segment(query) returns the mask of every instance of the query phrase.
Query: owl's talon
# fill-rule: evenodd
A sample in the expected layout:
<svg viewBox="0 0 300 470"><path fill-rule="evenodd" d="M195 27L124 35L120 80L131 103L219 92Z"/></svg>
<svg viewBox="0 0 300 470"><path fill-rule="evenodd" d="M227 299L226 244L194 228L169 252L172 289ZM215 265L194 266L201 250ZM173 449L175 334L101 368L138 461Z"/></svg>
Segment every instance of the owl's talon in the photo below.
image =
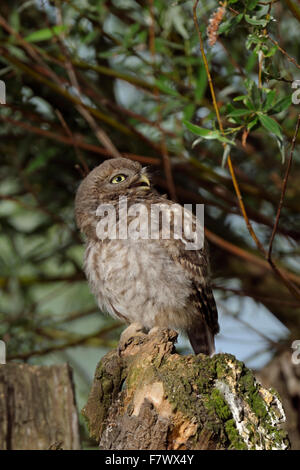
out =
<svg viewBox="0 0 300 470"><path fill-rule="evenodd" d="M152 328L151 328L148 333L150 335L156 334L161 328L157 326L156 326Z"/></svg>
<svg viewBox="0 0 300 470"><path fill-rule="evenodd" d="M118 351L118 355L120 356L122 352L126 349L126 347L132 338L139 336L144 336L145 333L142 324L136 322L131 324L130 324L121 334L117 350Z"/></svg>

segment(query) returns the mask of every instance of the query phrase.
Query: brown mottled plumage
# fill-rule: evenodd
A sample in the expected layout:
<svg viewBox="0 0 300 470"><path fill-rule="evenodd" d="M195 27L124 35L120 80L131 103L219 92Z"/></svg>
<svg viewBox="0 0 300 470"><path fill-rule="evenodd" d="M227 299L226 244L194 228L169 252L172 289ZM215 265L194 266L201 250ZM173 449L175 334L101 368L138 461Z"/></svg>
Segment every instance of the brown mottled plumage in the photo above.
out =
<svg viewBox="0 0 300 470"><path fill-rule="evenodd" d="M113 204L117 211L116 227L123 220L118 207L120 197L126 196L128 208L139 202L149 209L152 204L163 204L171 207L173 203L153 189L147 177L146 170L138 163L123 158L108 160L96 167L82 182L77 192L75 206L77 225L87 237L85 260L85 271L92 290L97 299L100 309L105 311L127 323L137 322L150 329L155 326L175 328L186 331L195 353L213 354L214 348L214 335L219 331L217 311L210 283L209 263L207 249L205 243L203 249L186 251L183 239L110 239L100 240L95 230L100 217L95 213L100 204ZM124 180L117 183L111 183L115 178ZM128 217L128 225L132 219ZM182 207L178 205L180 212Z"/></svg>

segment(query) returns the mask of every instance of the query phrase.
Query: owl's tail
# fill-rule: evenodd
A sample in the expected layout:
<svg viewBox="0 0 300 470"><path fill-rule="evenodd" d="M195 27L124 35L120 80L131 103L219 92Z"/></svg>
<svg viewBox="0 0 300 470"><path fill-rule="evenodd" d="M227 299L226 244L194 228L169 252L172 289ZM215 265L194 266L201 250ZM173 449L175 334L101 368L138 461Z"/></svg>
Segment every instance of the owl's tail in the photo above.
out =
<svg viewBox="0 0 300 470"><path fill-rule="evenodd" d="M202 322L201 324L196 327L192 329L187 330L187 334L192 347L196 355L197 354L202 353L211 356L214 354L215 350L214 334L211 331L206 323Z"/></svg>

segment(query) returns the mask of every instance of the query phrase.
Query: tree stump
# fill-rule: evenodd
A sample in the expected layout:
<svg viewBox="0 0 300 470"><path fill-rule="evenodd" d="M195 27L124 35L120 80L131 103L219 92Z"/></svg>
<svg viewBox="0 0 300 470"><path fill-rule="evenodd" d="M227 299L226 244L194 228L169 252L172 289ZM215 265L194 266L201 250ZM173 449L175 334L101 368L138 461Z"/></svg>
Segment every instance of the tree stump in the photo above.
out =
<svg viewBox="0 0 300 470"><path fill-rule="evenodd" d="M286 432L281 428L281 424L286 419L278 394L273 390L266 390L257 382L250 370L233 356L228 354L218 354L210 358L202 354L183 356L177 354L174 345L178 334L171 330L154 328L149 334L133 332L122 338L119 348L108 353L98 364L88 402L83 410L83 414L87 420L91 436L99 443L100 449L129 450L244 449L288 449L289 443Z"/></svg>
<svg viewBox="0 0 300 470"><path fill-rule="evenodd" d="M71 370L67 364L50 366L34 366L26 364L10 363L0 366L0 450L26 450L69 449L80 449L80 444L77 412L75 402L74 389Z"/></svg>
<svg viewBox="0 0 300 470"><path fill-rule="evenodd" d="M293 364L292 357L292 351L283 351L272 359L262 370L258 371L255 375L262 383L269 387L275 387L280 394L287 418L284 428L287 430L291 444L291 450L300 450L300 365Z"/></svg>

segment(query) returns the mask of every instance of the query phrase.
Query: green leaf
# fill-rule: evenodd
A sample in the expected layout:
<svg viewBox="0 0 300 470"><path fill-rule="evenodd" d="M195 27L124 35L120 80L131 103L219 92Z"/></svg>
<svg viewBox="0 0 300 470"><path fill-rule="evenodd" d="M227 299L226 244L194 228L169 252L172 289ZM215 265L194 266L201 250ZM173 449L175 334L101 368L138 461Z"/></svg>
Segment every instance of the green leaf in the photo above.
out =
<svg viewBox="0 0 300 470"><path fill-rule="evenodd" d="M233 103L229 102L227 104L222 106L220 109L220 113L224 114L224 113L228 114L234 110L236 108L231 104Z"/></svg>
<svg viewBox="0 0 300 470"><path fill-rule="evenodd" d="M220 142L229 144L233 146L237 145L236 144L234 141L229 139L225 137L220 134L219 135L217 138Z"/></svg>
<svg viewBox="0 0 300 470"><path fill-rule="evenodd" d="M7 50L11 53L10 54L25 62L28 60L28 59L25 53L22 48L17 47L12 44L8 44L7 46Z"/></svg>
<svg viewBox="0 0 300 470"><path fill-rule="evenodd" d="M252 101L249 97L246 97L243 101L243 103L247 108L253 112L257 111L256 110L256 109Z"/></svg>
<svg viewBox="0 0 300 470"><path fill-rule="evenodd" d="M219 137L220 136L220 132L215 130L211 130L204 128L201 127L191 123L186 120L183 120L183 124L193 133L203 138L208 139L215 139Z"/></svg>
<svg viewBox="0 0 300 470"><path fill-rule="evenodd" d="M233 18L234 20L234 24L236 24L240 23L240 22L242 19L244 15L245 14L241 13Z"/></svg>
<svg viewBox="0 0 300 470"><path fill-rule="evenodd" d="M47 28L36 31L32 33L24 38L27 42L37 42L46 40L50 39L54 36L59 34L67 30L67 27L64 25L56 25L58 26L54 26L51 28Z"/></svg>
<svg viewBox="0 0 300 470"><path fill-rule="evenodd" d="M292 95L290 95L281 99L272 107L271 112L272 110L271 114L275 114L280 112L288 108L292 103Z"/></svg>
<svg viewBox="0 0 300 470"><path fill-rule="evenodd" d="M255 16L251 17L249 15L245 14L245 19L248 23L252 25L265 27L267 25L268 21L264 19L257 19Z"/></svg>
<svg viewBox="0 0 300 470"><path fill-rule="evenodd" d="M263 109L264 111L268 111L271 108L275 98L276 92L275 90L271 90L267 93L266 97L265 104L264 102Z"/></svg>
<svg viewBox="0 0 300 470"><path fill-rule="evenodd" d="M278 49L277 45L270 48L266 47L268 46L264 46L262 47L262 51L263 53L265 58L268 57L270 57L274 55Z"/></svg>
<svg viewBox="0 0 300 470"><path fill-rule="evenodd" d="M282 134L280 125L275 120L264 114L259 114L259 120L263 127L267 130L272 133L276 136L282 139Z"/></svg>
<svg viewBox="0 0 300 470"><path fill-rule="evenodd" d="M196 99L198 102L201 101L205 93L207 86L207 76L204 65L203 67L202 65L200 68L199 66L199 70L198 74L196 87L195 94Z"/></svg>
<svg viewBox="0 0 300 470"><path fill-rule="evenodd" d="M120 53L121 49L119 46L118 47L114 47L108 50L103 52L99 52L97 55L97 57L102 58L107 58L114 57L118 54Z"/></svg>
<svg viewBox="0 0 300 470"><path fill-rule="evenodd" d="M232 145L236 145L235 142L228 139L222 135L221 135L220 131L216 130L211 130L204 128L201 127L191 123L186 120L183 120L183 124L193 133L207 140L217 140L223 143L227 143Z"/></svg>
<svg viewBox="0 0 300 470"><path fill-rule="evenodd" d="M223 22L219 27L218 30L218 34L226 33L227 32L241 21L244 15L242 13L228 20Z"/></svg>
<svg viewBox="0 0 300 470"><path fill-rule="evenodd" d="M241 95L236 97L232 100L235 101L240 101L244 99L245 98L247 98L247 95Z"/></svg>
<svg viewBox="0 0 300 470"><path fill-rule="evenodd" d="M248 10L252 10L255 9L256 5L257 7L258 0L248 0L247 4L247 8Z"/></svg>
<svg viewBox="0 0 300 470"><path fill-rule="evenodd" d="M188 120L192 119L196 107L195 106L193 103L189 103L188 105L184 107L183 111L184 117L185 120L190 121Z"/></svg>
<svg viewBox="0 0 300 470"><path fill-rule="evenodd" d="M246 40L246 48L249 49L250 49L253 44L256 44L261 45L262 43L262 41L260 37L259 37L255 34L249 34Z"/></svg>
<svg viewBox="0 0 300 470"><path fill-rule="evenodd" d="M162 90L162 92L175 97L179 97L180 96L178 92L173 88L171 87L169 83L168 83L163 79L154 80L156 81L154 82L161 92Z"/></svg>
<svg viewBox="0 0 300 470"><path fill-rule="evenodd" d="M185 19L186 19L183 11L182 10L182 6L179 5L175 5L169 10L168 15L169 17L170 12L173 11L173 24L175 29L184 39L188 40L189 38L189 34L185 26Z"/></svg>
<svg viewBox="0 0 300 470"><path fill-rule="evenodd" d="M253 51L252 51L247 60L245 67L245 69L248 74L252 71L255 66L257 62L257 54Z"/></svg>
<svg viewBox="0 0 300 470"><path fill-rule="evenodd" d="M261 91L257 86L255 82L252 82L251 90L250 94L254 107L255 110L260 110L262 102Z"/></svg>
<svg viewBox="0 0 300 470"><path fill-rule="evenodd" d="M242 109L236 109L229 113L228 116L229 117L238 117L250 114L254 112L250 110L245 108L240 108Z"/></svg>
<svg viewBox="0 0 300 470"><path fill-rule="evenodd" d="M258 120L257 116L256 118L249 122L247 126L247 128L249 131L257 124Z"/></svg>
<svg viewBox="0 0 300 470"><path fill-rule="evenodd" d="M9 21L10 26L18 32L20 31L20 16L19 12L17 8L13 8L15 9L12 9L12 12L10 16Z"/></svg>
<svg viewBox="0 0 300 470"><path fill-rule="evenodd" d="M99 31L95 29L95 30L90 31L85 37L82 41L85 44L89 44L95 40L99 34Z"/></svg>
<svg viewBox="0 0 300 470"><path fill-rule="evenodd" d="M41 168L46 166L48 162L52 155L51 156L51 151L48 155L46 154L40 154L34 157L34 159L30 161L25 170L26 173L29 174Z"/></svg>
<svg viewBox="0 0 300 470"><path fill-rule="evenodd" d="M218 33L219 35L225 33L230 30L230 29L233 25L233 23L232 18L228 20L223 22L219 27L218 29Z"/></svg>

